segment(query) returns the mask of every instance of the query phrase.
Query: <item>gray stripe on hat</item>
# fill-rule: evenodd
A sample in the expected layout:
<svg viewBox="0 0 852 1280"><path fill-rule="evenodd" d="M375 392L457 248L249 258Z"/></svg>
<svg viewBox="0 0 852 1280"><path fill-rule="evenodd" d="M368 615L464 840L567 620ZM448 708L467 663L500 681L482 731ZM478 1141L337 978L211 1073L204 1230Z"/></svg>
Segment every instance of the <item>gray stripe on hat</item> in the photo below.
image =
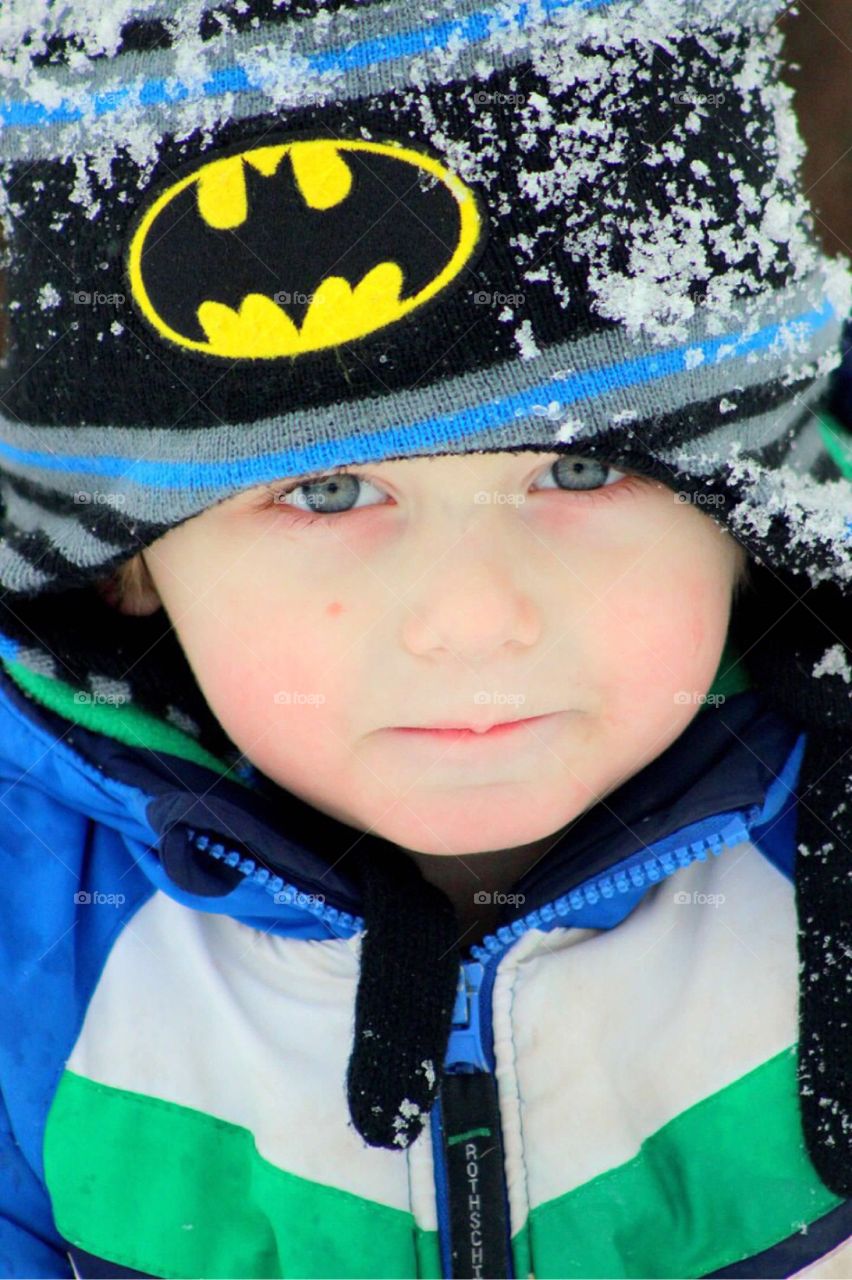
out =
<svg viewBox="0 0 852 1280"><path fill-rule="evenodd" d="M503 394L519 394L541 386L541 399L515 418L435 444L434 453L586 440L607 429L673 410L719 395L722 417L725 400L735 403L735 387L749 388L783 375L795 378L789 351L767 350L700 364L634 387L628 385L598 396L561 404L547 382L632 360L664 356L666 351L644 339L626 346L622 335L611 331L544 348L536 359L505 362L420 387L321 407L300 409L261 420L181 431L170 428L80 427L34 427L0 418L2 443L22 451L43 453L48 460L99 457L107 440L111 456L127 462L126 471L117 475L58 469L18 460L0 445L0 466L67 495L87 492L111 503L127 518L171 523L204 509L209 503L266 480L281 479L288 472L278 464L257 465L257 458L318 444L327 444L327 460L296 468L291 474L386 458L389 447L380 439L369 447L359 445L357 436L385 432L495 402ZM203 463L186 487L169 489L134 481L134 469L149 462L191 462L197 458L203 431L203 459L229 466L231 482L203 485ZM819 269L806 281L753 304L759 308L750 325L755 330L820 305L824 283ZM813 336L800 366L806 376L818 356L839 363L840 320L834 319ZM715 319L698 310L692 321L693 337L684 349L696 348ZM748 326L746 302L736 306L731 328L734 335ZM343 449L339 439L350 436L356 439ZM709 341L725 341L714 333ZM88 512L81 504L81 520Z"/></svg>
<svg viewBox="0 0 852 1280"><path fill-rule="evenodd" d="M19 592L41 592L50 587L55 581L55 575L46 573L30 562L4 540L0 540L0 585L4 591Z"/></svg>
<svg viewBox="0 0 852 1280"><path fill-rule="evenodd" d="M783 465L790 467L797 471L808 473L812 472L816 464L823 459L828 451L823 435L819 416L811 410L811 416L805 427L792 440L783 460ZM850 503L850 514L852 514L852 503Z"/></svg>
<svg viewBox="0 0 852 1280"><path fill-rule="evenodd" d="M92 535L74 519L49 510L32 500L23 497L9 485L3 485L6 523L24 532L42 530L49 538L54 548L80 566L99 565L107 558L115 555L121 550L119 546ZM80 516L85 519L85 510Z"/></svg>
<svg viewBox="0 0 852 1280"><path fill-rule="evenodd" d="M102 152L105 146L128 143L128 111L135 127L134 158L152 160L158 138L166 132L182 138L202 124L210 129L222 118L240 120L254 115L420 87L426 80L477 79L529 59L532 51L599 33L604 38L647 38L647 23L640 0L610 0L591 14L576 0L552 9L527 2L523 29L515 22L523 0L436 0L426 16L420 0L391 0L323 14L323 20L303 19L192 42L184 36L180 48L136 53L91 61L84 76L63 66L24 70L17 62L0 81L0 96L13 102L66 102L86 113L81 119L65 123L54 121L49 126L13 125L0 129L0 156L32 159ZM761 23L776 12L781 0L753 0L746 6L734 0L671 0L664 28L671 34L718 23L738 9L738 24ZM156 101L150 85L160 81L183 86L185 97L164 105ZM94 99L126 94L122 107L94 113ZM374 55L367 65L334 66L337 55L349 64L362 44ZM242 88L227 75L236 64L245 69L251 88ZM376 51L394 36L400 39L400 56L383 56ZM429 32L425 47L412 49L413 32ZM163 16L180 13L179 4L157 6ZM218 93L203 90L219 78ZM187 67L192 65L193 81L188 84Z"/></svg>
<svg viewBox="0 0 852 1280"><path fill-rule="evenodd" d="M674 448L660 451L657 455L661 460L670 464L677 470L699 475L709 475L718 471L720 464L734 456L737 451L743 454L754 454L781 438L786 431L800 422L809 412L802 398L798 395L793 401L772 411L724 426ZM810 428L805 425L803 432Z"/></svg>

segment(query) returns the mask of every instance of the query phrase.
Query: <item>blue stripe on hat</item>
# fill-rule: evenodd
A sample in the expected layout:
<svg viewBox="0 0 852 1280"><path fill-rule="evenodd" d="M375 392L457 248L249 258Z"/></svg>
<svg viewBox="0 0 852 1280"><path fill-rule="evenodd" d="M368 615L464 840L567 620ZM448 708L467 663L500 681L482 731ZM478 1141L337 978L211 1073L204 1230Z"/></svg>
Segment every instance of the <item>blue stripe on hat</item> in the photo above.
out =
<svg viewBox="0 0 852 1280"><path fill-rule="evenodd" d="M353 463L358 452L413 455L422 444L432 449L438 441L461 440L473 433L499 427L532 412L544 398L559 408L618 389L646 385L693 367L697 351L703 353L703 363L719 363L754 352L767 351L792 324L803 327L811 336L831 322L837 313L827 299L821 307L767 326L747 335L727 335L681 345L659 353L583 371L563 379L554 379L497 399L445 414L371 433L344 436L335 442L338 453L350 449ZM131 477L134 483L162 489L251 485L274 475L301 475L327 464L327 444L240 459L206 462L202 460L161 462L115 456L60 456L55 453L21 449L0 441L0 458L50 471L84 472L99 476Z"/></svg>
<svg viewBox="0 0 852 1280"><path fill-rule="evenodd" d="M403 57L415 56L431 49L447 47L451 41L460 41L462 46L477 44L493 35L498 11L489 9L463 19L434 24L384 38L365 40L339 50L303 55L311 69L318 73L366 68ZM65 98L58 107L48 109L43 103L9 99L0 101L0 127L41 127L78 120L87 115L99 116L114 111L125 103L132 89L120 85L116 89L92 95L88 110L68 104ZM180 80L157 78L144 81L137 94L136 105L143 106L200 97L218 97L231 92L263 91L263 82L251 79L239 63L220 69L193 92ZM611 4L616 0L538 0L546 14L571 6L591 10ZM526 28L529 5L525 1L510 19L500 16L498 25L513 25L521 29Z"/></svg>

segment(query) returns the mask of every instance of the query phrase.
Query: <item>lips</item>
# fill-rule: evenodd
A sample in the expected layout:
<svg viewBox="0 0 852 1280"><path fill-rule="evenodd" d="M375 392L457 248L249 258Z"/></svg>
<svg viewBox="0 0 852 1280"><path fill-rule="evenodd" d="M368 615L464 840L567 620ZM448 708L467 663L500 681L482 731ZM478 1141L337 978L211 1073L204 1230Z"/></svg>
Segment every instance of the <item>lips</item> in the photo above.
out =
<svg viewBox="0 0 852 1280"><path fill-rule="evenodd" d="M465 735L472 737L490 735L517 729L524 725L530 725L548 717L544 715L500 722L478 726L464 723L440 722L434 725L411 727L400 727L398 731L408 733L464 736Z"/></svg>

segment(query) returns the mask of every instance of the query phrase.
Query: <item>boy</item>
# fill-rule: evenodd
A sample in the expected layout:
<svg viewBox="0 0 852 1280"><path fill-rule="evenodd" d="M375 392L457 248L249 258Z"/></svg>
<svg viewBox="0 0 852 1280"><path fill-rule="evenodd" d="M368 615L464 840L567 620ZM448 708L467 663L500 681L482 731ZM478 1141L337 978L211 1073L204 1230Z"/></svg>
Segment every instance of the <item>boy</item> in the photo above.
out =
<svg viewBox="0 0 852 1280"><path fill-rule="evenodd" d="M5 1123L0 1256L6 1276L841 1276L850 1265L848 652L849 490L841 433L823 409L852 292L849 266L819 254L795 176L799 139L778 71L773 3L448 6L426 17L413 4L245 4L143 16L127 7L5 19L3 173L10 327L3 382L1 579L5 1025L0 1054Z"/></svg>

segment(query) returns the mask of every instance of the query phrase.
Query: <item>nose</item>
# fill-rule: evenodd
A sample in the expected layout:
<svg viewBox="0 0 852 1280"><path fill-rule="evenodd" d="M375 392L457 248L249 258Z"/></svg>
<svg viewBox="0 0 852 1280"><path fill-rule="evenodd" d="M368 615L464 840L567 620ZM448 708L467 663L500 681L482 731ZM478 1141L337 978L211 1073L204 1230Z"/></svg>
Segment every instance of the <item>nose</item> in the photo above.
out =
<svg viewBox="0 0 852 1280"><path fill-rule="evenodd" d="M403 626L403 642L410 652L418 656L450 654L475 665L506 648L529 648L539 640L542 629L541 609L531 593L523 552L529 547L519 529L498 531L495 521L473 519L455 540L436 547L433 538L422 551L417 567L412 563L411 586L399 591L406 610ZM423 569L423 560L431 555L431 561Z"/></svg>

